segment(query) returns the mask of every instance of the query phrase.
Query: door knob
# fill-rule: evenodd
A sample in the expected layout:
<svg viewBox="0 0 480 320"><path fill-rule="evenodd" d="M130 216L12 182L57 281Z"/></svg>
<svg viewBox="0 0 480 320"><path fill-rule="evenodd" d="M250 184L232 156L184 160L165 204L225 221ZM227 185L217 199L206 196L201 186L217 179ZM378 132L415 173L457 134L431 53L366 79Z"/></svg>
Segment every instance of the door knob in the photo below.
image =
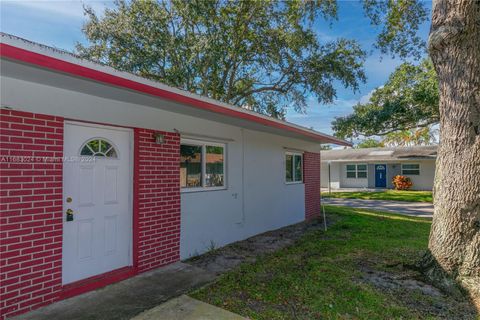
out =
<svg viewBox="0 0 480 320"><path fill-rule="evenodd" d="M71 221L75 220L73 218L73 210L69 208L69 209L66 210L66 221Z"/></svg>

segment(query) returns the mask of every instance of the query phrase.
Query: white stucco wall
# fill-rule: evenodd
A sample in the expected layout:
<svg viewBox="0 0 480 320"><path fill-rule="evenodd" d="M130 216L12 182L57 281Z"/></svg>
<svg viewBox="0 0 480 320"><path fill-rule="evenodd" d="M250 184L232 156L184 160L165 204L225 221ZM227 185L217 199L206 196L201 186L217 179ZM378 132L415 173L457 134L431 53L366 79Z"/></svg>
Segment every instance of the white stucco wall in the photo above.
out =
<svg viewBox="0 0 480 320"><path fill-rule="evenodd" d="M331 164L330 162L330 187L333 189L339 189L340 187L340 167L339 163L332 162ZM328 188L329 177L328 166L328 162L321 162L321 187L324 188Z"/></svg>
<svg viewBox="0 0 480 320"><path fill-rule="evenodd" d="M357 164L358 163L353 162L354 163L338 163L339 170L337 171L339 172L340 188L367 188L368 186L368 175L372 174L374 174L368 171L367 171L367 178L347 178L346 175L346 165L351 164ZM367 164L364 162L358 162L359 165L360 164ZM368 166L367 165L367 170L368 170Z"/></svg>
<svg viewBox="0 0 480 320"><path fill-rule="evenodd" d="M318 144L242 128L150 107L125 102L9 77L2 77L1 92L2 104L14 107L19 110L62 116L69 119L99 122L107 124L146 128L167 131L177 130L189 133L189 138L193 135L208 136L224 139L227 144L227 189L223 190L181 193L181 259L207 250L211 242L218 247L259 233L304 220L304 184L285 185L284 153L286 148L305 150L319 152ZM105 86L98 84L98 90L107 90Z"/></svg>
<svg viewBox="0 0 480 320"><path fill-rule="evenodd" d="M344 188L368 188L368 178L364 179L356 179L346 178L346 164L364 164L367 162L337 162L335 163L331 163L331 188L335 189ZM413 184L412 190L432 190L435 172L435 160L424 160L412 161L403 161L400 163L408 164L408 163L420 165L420 175L406 175L412 180ZM322 161L321 166L321 186L326 188L328 185L328 163ZM389 177L387 180L387 188L391 188L390 173L388 170L391 170L389 163L384 161L381 161L377 163L387 163L387 176ZM375 173L371 166L368 166L367 178L368 177L375 179ZM400 168L397 169L397 174L401 174ZM398 165L398 160L393 163ZM369 164L375 164L377 162L373 162Z"/></svg>
<svg viewBox="0 0 480 320"><path fill-rule="evenodd" d="M324 188L328 188L329 179L328 172L328 163L322 161L321 164L320 174L321 180L321 187Z"/></svg>
<svg viewBox="0 0 480 320"><path fill-rule="evenodd" d="M412 190L426 190L431 191L433 187L433 184L435 172L435 160L421 160L419 161L407 161L401 163L408 164L406 163L416 164L420 164L420 175L404 175L411 179L413 183Z"/></svg>
<svg viewBox="0 0 480 320"><path fill-rule="evenodd" d="M217 247L269 230L278 228L304 220L305 202L305 192L303 184L285 184L284 158L285 146L294 146L295 142L288 139L260 132L245 130L240 130L236 140L227 144L227 190L191 192L182 192L181 258L186 258L192 255L204 252L213 244Z"/></svg>

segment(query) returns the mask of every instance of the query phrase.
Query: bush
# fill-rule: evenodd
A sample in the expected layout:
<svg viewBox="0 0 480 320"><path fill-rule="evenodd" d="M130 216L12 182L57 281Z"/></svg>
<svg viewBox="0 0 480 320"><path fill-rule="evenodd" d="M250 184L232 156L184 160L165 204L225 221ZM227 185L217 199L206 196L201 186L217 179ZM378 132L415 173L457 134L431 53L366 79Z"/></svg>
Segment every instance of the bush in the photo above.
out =
<svg viewBox="0 0 480 320"><path fill-rule="evenodd" d="M397 176L393 177L392 182L395 189L396 190L409 190L413 185L413 183L409 177L404 176L400 175L395 175Z"/></svg>

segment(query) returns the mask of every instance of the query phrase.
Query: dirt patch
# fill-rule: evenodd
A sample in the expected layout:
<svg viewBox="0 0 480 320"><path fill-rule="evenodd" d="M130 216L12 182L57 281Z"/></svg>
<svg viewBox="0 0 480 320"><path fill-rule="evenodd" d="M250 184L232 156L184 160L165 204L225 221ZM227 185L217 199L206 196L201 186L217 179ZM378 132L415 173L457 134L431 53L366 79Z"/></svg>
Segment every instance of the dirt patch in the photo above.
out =
<svg viewBox="0 0 480 320"><path fill-rule="evenodd" d="M320 218L307 221L257 235L252 237L212 251L185 261L187 263L219 275L233 269L240 264L244 262L255 262L258 257L287 247L292 245L308 231L317 230L323 230L324 224ZM327 227L335 222L332 217L327 216Z"/></svg>
<svg viewBox="0 0 480 320"><path fill-rule="evenodd" d="M360 263L361 277L358 281L369 284L380 290L403 305L418 312L419 318L432 317L440 319L476 319L476 310L466 297L463 301L456 300L450 296L445 294L437 288L423 281L421 274L417 271L399 265L391 268L391 270L385 271L378 270L370 266Z"/></svg>

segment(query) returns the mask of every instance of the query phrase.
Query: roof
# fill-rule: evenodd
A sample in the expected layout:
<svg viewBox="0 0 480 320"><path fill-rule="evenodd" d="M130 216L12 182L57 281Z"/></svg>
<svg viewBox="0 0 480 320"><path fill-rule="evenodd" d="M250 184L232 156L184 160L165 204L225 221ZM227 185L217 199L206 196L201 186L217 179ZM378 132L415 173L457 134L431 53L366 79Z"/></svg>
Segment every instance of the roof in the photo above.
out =
<svg viewBox="0 0 480 320"><path fill-rule="evenodd" d="M422 146L404 147L382 148L368 148L354 149L350 148L346 149L332 150L322 151L321 156L322 161L342 162L349 161L381 161L404 160L436 159L437 153L437 145L433 146Z"/></svg>
<svg viewBox="0 0 480 320"><path fill-rule="evenodd" d="M215 114L240 119L263 126L274 128L290 134L298 138L319 143L330 143L347 146L352 144L341 139L285 121L261 114L186 91L182 90L126 72L122 72L107 66L81 58L71 53L36 43L8 34L0 33L0 57L6 60L13 61L72 76L101 83L167 100L176 102L182 105L197 108Z"/></svg>

